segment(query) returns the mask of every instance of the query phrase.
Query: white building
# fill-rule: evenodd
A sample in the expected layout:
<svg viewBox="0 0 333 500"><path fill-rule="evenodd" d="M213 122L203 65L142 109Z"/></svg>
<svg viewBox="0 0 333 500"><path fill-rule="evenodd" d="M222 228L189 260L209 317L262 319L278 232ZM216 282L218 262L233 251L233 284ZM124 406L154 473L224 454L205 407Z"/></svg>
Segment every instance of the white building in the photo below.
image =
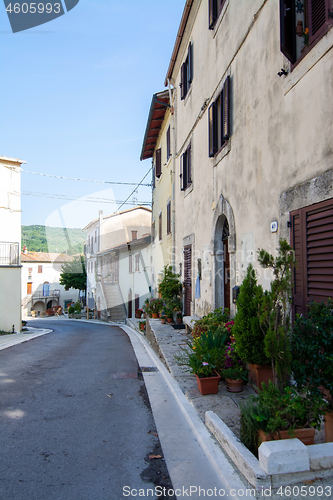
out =
<svg viewBox="0 0 333 500"><path fill-rule="evenodd" d="M29 252L25 249L21 255L22 271L22 300L23 316L31 315L31 310L35 310L38 315L54 306L60 305L63 309L69 302L76 302L79 298L79 290L71 288L67 292L63 285L59 284L62 265L66 262L73 261L72 257L64 254L37 252Z"/></svg>
<svg viewBox="0 0 333 500"><path fill-rule="evenodd" d="M21 235L21 190L20 186L21 170L21 164L27 162L17 159L0 156L0 221L1 228L0 255L0 330L7 331L21 331L21 276L20 257Z"/></svg>
<svg viewBox="0 0 333 500"><path fill-rule="evenodd" d="M89 223L83 230L87 230L87 243L86 247L87 293L88 305L93 303L97 311L98 316L102 319L110 319L114 321L122 321L127 317L132 317L136 309L143 306L144 300L150 295L151 287L151 258L150 254L151 230L151 210L140 206L104 217L102 212L99 213L99 218Z"/></svg>

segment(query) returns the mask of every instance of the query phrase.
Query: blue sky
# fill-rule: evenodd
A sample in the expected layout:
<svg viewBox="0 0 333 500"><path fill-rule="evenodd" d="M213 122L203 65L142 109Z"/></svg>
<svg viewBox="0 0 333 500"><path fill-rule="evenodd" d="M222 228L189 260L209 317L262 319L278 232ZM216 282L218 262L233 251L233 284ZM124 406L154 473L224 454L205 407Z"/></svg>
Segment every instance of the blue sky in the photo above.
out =
<svg viewBox="0 0 333 500"><path fill-rule="evenodd" d="M139 182L151 166L150 160L139 161L152 94L164 89L164 82L184 6L184 0L81 0L76 7L61 17L39 27L13 34L11 30L3 2L0 3L0 54L2 71L0 109L1 117L0 154L25 160L24 170L53 175L106 181ZM22 196L22 224L65 225L69 227L82 227L98 215L98 210L103 209L105 214L113 212L118 205L65 200L51 197L57 195L78 199L86 196L111 200L125 200L134 188L130 186L114 186L62 180L22 172L21 188L23 193L44 193L48 197ZM149 201L151 197L150 187L140 187L136 196L138 201Z"/></svg>

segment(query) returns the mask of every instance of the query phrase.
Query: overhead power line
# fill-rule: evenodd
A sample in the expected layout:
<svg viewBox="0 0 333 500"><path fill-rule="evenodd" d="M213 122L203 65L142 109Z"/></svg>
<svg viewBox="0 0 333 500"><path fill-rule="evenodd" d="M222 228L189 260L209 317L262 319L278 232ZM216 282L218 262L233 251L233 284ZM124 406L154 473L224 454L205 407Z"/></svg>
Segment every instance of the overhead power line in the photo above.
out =
<svg viewBox="0 0 333 500"><path fill-rule="evenodd" d="M148 175L151 172L152 168L152 166L145 175L140 182L127 198L117 209L116 212L118 212L123 205L127 203L130 197L136 192L137 188L141 185L143 185L142 183L144 180Z"/></svg>
<svg viewBox="0 0 333 500"><path fill-rule="evenodd" d="M21 195L24 196L44 197L48 198L64 200L68 200L82 202L100 203L119 204L133 204L125 199L125 202L118 200L112 200L105 198L98 198L88 197L78 198L70 197L66 195L50 193L26 192L22 190ZM138 201L136 205L151 205L151 202L143 201Z"/></svg>
<svg viewBox="0 0 333 500"><path fill-rule="evenodd" d="M151 183L149 184L145 184L139 183L139 184L131 182L123 182L111 181L95 180L91 180L78 178L74 178L62 176L47 174L29 171L22 169L22 172L36 175L54 178L68 180L85 182L96 183L108 184L117 185L125 185L136 186L151 187Z"/></svg>

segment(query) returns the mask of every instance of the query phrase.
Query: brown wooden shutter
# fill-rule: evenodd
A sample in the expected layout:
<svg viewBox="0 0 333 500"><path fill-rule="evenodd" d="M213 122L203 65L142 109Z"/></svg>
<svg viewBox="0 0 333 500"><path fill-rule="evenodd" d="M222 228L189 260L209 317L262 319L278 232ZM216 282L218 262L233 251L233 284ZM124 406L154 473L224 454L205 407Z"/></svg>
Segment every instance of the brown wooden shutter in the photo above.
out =
<svg viewBox="0 0 333 500"><path fill-rule="evenodd" d="M183 100L185 98L186 94L186 88L187 70L187 64L185 63L183 63L181 67L181 85L180 83L181 89L181 100Z"/></svg>
<svg viewBox="0 0 333 500"><path fill-rule="evenodd" d="M309 207L307 212L306 223L307 263L307 283L308 301L325 301L329 297L333 298L333 199L329 202L318 204L315 208Z"/></svg>
<svg viewBox="0 0 333 500"><path fill-rule="evenodd" d="M217 0L209 0L209 29L213 29L214 26L217 18Z"/></svg>
<svg viewBox="0 0 333 500"><path fill-rule="evenodd" d="M155 240L155 221L152 221L151 232L152 242L156 241Z"/></svg>
<svg viewBox="0 0 333 500"><path fill-rule="evenodd" d="M188 87L189 87L193 80L193 43L190 43L188 49L188 65L187 63L188 69Z"/></svg>
<svg viewBox="0 0 333 500"><path fill-rule="evenodd" d="M159 216L159 240L163 239L162 238L162 213L160 213Z"/></svg>
<svg viewBox="0 0 333 500"><path fill-rule="evenodd" d="M293 64L296 60L296 21L295 4L295 0L280 0L280 47L281 51L289 60Z"/></svg>
<svg viewBox="0 0 333 500"><path fill-rule="evenodd" d="M167 130L166 136L167 148L167 161L171 155L171 149L170 132L170 125Z"/></svg>
<svg viewBox="0 0 333 500"><path fill-rule="evenodd" d="M308 13L309 43L311 43L327 28L327 24L330 22L329 13L332 7L331 0L308 0Z"/></svg>
<svg viewBox="0 0 333 500"><path fill-rule="evenodd" d="M135 294L135 310L139 309L139 298L140 298L139 294Z"/></svg>
<svg viewBox="0 0 333 500"><path fill-rule="evenodd" d="M161 148L157 149L155 154L156 164L156 176L158 179L161 175Z"/></svg>
<svg viewBox="0 0 333 500"><path fill-rule="evenodd" d="M170 234L171 232L171 204L170 200L167 204L167 234Z"/></svg>
<svg viewBox="0 0 333 500"><path fill-rule="evenodd" d="M333 298L333 199L291 212L291 246L295 249L296 267L294 274L293 309L294 314L301 314L306 315L308 311L307 304L311 301L321 302L322 301L327 301L329 297Z"/></svg>
<svg viewBox="0 0 333 500"><path fill-rule="evenodd" d="M129 258L129 273L132 273L133 271L132 259L132 255L130 253Z"/></svg>
<svg viewBox="0 0 333 500"><path fill-rule="evenodd" d="M208 111L209 127L209 157L213 157L217 151L217 101L216 101L209 107Z"/></svg>
<svg viewBox="0 0 333 500"><path fill-rule="evenodd" d="M192 258L191 245L189 245L184 247L184 274L185 296L185 315L190 317L191 313L192 290L191 267L191 260Z"/></svg>
<svg viewBox="0 0 333 500"><path fill-rule="evenodd" d="M132 316L132 291L131 288L128 294L128 317L131 318Z"/></svg>
<svg viewBox="0 0 333 500"><path fill-rule="evenodd" d="M187 185L191 184L192 180L192 175L191 158L191 142L187 149Z"/></svg>
<svg viewBox="0 0 333 500"><path fill-rule="evenodd" d="M228 76L225 81L223 87L223 99L222 103L223 107L223 141L227 141L230 137L230 76Z"/></svg>

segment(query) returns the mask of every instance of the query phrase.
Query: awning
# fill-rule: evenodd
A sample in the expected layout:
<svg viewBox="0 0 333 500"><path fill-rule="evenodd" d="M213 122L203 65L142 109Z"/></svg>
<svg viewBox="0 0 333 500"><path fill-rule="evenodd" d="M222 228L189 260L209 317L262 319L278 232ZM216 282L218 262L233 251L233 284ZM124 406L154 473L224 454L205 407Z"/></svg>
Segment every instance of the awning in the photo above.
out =
<svg viewBox="0 0 333 500"><path fill-rule="evenodd" d="M153 95L152 101L150 109L143 144L140 159L141 160L153 157L154 151L159 133L160 132L164 117L166 111L169 106L169 93L167 89L166 91L160 92Z"/></svg>

